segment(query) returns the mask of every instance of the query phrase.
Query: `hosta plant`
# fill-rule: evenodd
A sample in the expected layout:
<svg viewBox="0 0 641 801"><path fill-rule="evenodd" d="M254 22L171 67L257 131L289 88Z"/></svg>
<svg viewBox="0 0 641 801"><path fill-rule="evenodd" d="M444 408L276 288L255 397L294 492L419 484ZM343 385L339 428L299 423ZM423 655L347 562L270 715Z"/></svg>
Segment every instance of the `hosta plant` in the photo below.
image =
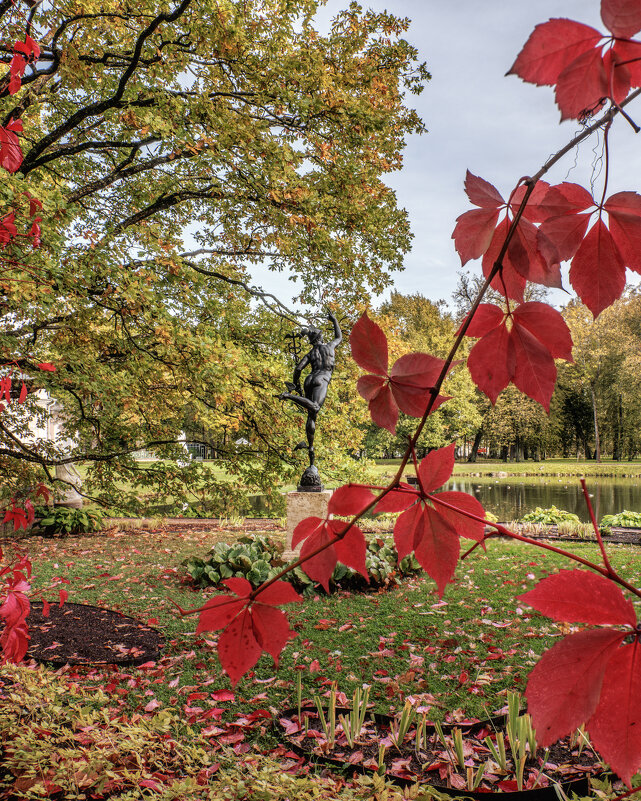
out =
<svg viewBox="0 0 641 801"><path fill-rule="evenodd" d="M198 630L222 630L217 643L220 661L234 683L253 666L264 650L276 659L292 635L285 614L274 607L297 601L283 577L298 566L326 588L338 561L368 578L365 564L366 542L358 522L368 513L398 513L393 535L399 559L413 553L442 596L453 577L462 554L461 539L472 540L462 556L498 534L563 555L579 566L545 578L519 600L556 621L580 626L543 655L530 675L525 696L540 745L544 748L584 725L595 748L629 786L641 764L641 631L631 599L641 598L641 591L611 564L594 518L601 559L593 561L542 540L535 540L486 519L482 505L470 494L442 490L454 467L454 444L431 452L419 462L415 446L430 414L449 399L441 390L465 336L474 340L466 363L474 383L493 403L510 383L548 411L557 375L556 360L572 361L572 336L561 314L548 304L527 299L527 283L563 287L562 263L569 264L569 283L595 318L624 293L627 269L641 273L641 196L633 189L609 193L610 132L615 122L640 130L628 111L641 89L641 4L640 0L600 0L604 32L575 21L556 17L536 27L508 72L532 84L553 86L561 118L578 121L580 130L536 172L523 175L506 192L468 170L463 186L473 208L458 216L452 237L462 263L480 259L484 282L444 359L425 353L406 353L392 362L385 333L365 312L353 327L350 337L352 356L363 372L356 385L376 424L394 434L400 412L419 419L395 477L385 486L347 484L334 491L326 517L303 520L294 531L294 543L301 546L300 559L256 589L238 579L226 579L227 592L186 613L200 614ZM566 178L564 169L554 184L553 168L597 131L603 144L603 172L588 189ZM413 487L402 479L409 463L417 474ZM490 286L501 299L490 304L484 297Z"/></svg>

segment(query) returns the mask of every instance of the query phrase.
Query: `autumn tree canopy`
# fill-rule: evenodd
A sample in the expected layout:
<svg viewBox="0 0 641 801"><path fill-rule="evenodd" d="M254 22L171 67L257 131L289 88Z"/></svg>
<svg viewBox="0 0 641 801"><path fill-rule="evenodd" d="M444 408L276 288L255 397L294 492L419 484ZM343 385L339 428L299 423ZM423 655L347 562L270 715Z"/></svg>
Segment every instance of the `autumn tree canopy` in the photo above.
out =
<svg viewBox="0 0 641 801"><path fill-rule="evenodd" d="M0 238L0 367L33 389L43 387L61 406L65 423L57 444L34 440L26 424L38 414L34 391L19 409L12 403L0 419L0 468L8 495L34 474L47 481L60 461L86 461L94 494L107 498L124 471L130 481L184 482L187 472L138 471L128 454L143 446L170 455L188 409L231 469L257 484L270 485L297 435L295 422L280 424L280 406L272 397L291 370L282 357L282 337L300 322L270 295L251 286L252 267L260 264L292 278L300 302L354 312L389 284L411 242L407 217L384 182L385 174L400 167L405 136L424 129L418 116L403 103L429 76L403 35L407 22L352 6L337 16L327 34L313 28L318 0L181 0L175 2L63 0L54 4L0 2L0 60L7 66L0 82L0 123L6 131L1 153L0 220L16 227L17 236ZM338 451L352 438L344 433L332 442ZM53 363L56 372L35 370L37 363ZM256 317L261 302L272 313Z"/></svg>

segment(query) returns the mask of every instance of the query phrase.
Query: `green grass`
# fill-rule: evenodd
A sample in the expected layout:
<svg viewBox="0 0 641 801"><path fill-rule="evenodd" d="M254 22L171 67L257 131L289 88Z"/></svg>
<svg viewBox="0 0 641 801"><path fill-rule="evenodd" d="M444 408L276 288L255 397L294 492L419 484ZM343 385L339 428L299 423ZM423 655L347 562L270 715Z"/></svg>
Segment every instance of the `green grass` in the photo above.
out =
<svg viewBox="0 0 641 801"><path fill-rule="evenodd" d="M491 540L486 554L479 548L458 566L456 578L440 602L434 591L434 583L426 577L407 580L394 590L362 594L318 595L288 609L297 637L286 647L277 670L269 656L262 656L253 672L236 686L234 703L223 703L223 727L262 708L270 716L285 707L295 705L295 676L301 671L304 699L326 691L333 679L349 698L357 685L369 684L376 710L389 713L401 709L408 695L430 708L430 718L439 719L456 710L480 717L504 705L507 690L524 690L528 672L542 651L556 642L561 632L556 624L521 605L515 596L531 588L541 576L569 564L556 554L502 540ZM189 555L204 555L217 540L231 541L239 531L216 530L178 534L149 530L107 531L79 537L52 540L30 537L18 541L34 558L34 586L47 586L55 575L69 579L69 601L101 605L144 620L156 619L168 642L158 667L150 670L71 668L62 677L86 687L107 688L108 704L127 715L147 715L144 709L151 699L184 715L192 691L230 688L229 680L222 672L215 653L215 633L195 635L196 617L179 617L171 600L185 608L195 608L217 592L212 589L193 591L180 564ZM632 582L641 582L641 550L625 546L611 546L610 559ZM264 753L279 747L278 739L262 718L242 730L250 747ZM573 551L598 562L598 547L587 543L572 544ZM173 737L193 738L193 731L184 725L173 728ZM1 546L8 555L15 546L4 539ZM195 731L212 722L195 720L192 725Z"/></svg>
<svg viewBox="0 0 641 801"><path fill-rule="evenodd" d="M457 462L454 467L453 476L494 477L498 474L506 474L511 477L518 476L526 477L567 476L577 477L586 476L619 477L641 477L641 460L627 461L615 461L611 459L604 459L599 463L592 461L578 461L574 459L549 459L544 461L536 462L531 460L520 462L479 461L475 463ZM400 463L400 459L378 460L374 469L381 480L392 479ZM412 467L407 467L406 472L412 474Z"/></svg>

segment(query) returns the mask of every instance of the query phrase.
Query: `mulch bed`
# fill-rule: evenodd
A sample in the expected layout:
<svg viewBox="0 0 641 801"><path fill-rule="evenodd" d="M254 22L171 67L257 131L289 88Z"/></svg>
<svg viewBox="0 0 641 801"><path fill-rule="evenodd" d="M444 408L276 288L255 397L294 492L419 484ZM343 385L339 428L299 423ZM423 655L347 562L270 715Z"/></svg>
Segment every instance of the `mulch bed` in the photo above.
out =
<svg viewBox="0 0 641 801"><path fill-rule="evenodd" d="M32 602L27 622L31 638L27 657L59 667L68 664L100 665L104 664L139 665L149 661L157 661L164 644L164 636L154 628L118 612L85 604L67 603L60 607L52 602L48 617L44 617L42 602Z"/></svg>
<svg viewBox="0 0 641 801"><path fill-rule="evenodd" d="M430 745L424 740L419 752L415 746L415 724L398 749L389 739L390 716L375 713L365 724L352 748L338 725L334 749L329 748L315 708L305 708L301 718L307 717L307 725L298 719L297 709L293 708L283 711L275 722L281 737L294 752L322 765L347 767L365 773L378 770L379 744L387 745L384 756L386 779L406 786L418 781L449 794L483 798L489 792L500 792L506 801L529 798L549 801L557 797L552 783L558 782L580 795L588 792L588 776L602 774L600 760L589 747L580 749L566 738L550 748L545 766L541 765L543 749L539 749L536 758L528 757L524 773L523 791L518 792L513 774L486 772L477 792L468 788L466 772L458 767L452 743L449 752L440 742L432 726L428 725ZM497 727L503 730L505 717L498 717L491 720L456 724L464 733L466 765L474 766L474 773L492 756L483 739L488 736L495 740ZM513 767L510 749L506 742L508 766ZM446 734L450 734L455 726L451 724L443 724ZM348 709L337 709L337 713L348 714ZM323 709L327 719L329 710ZM490 762L496 770L496 763Z"/></svg>

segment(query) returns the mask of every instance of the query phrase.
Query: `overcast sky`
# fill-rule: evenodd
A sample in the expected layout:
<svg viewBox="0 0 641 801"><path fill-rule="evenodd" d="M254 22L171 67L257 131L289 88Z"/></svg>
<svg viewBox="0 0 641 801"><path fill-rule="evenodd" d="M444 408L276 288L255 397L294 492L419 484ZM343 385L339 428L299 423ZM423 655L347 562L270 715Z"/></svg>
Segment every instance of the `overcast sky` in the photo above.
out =
<svg viewBox="0 0 641 801"><path fill-rule="evenodd" d="M450 237L458 215L471 208L463 189L466 168L494 184L506 198L520 176L536 173L550 155L568 142L580 130L576 121L560 124L552 88L527 85L515 76L504 77L535 25L554 17L566 17L604 30L597 0L371 0L362 2L363 7L389 11L412 21L406 37L418 50L433 77L419 97L409 96L407 102L418 110L429 132L409 139L404 155L404 170L387 176L387 182L396 190L399 205L407 209L414 235L412 252L406 256L404 273L395 273L395 288L404 293L419 292L434 300L442 298L450 302L461 265ZM618 119L611 135L611 173L608 192L638 189L641 176L641 140L623 120ZM566 180L590 183L596 142L594 138L557 165L548 178L553 184ZM321 30L349 0L329 0L318 19ZM641 125L641 101L628 109ZM550 300L564 304L570 297L555 290ZM480 271L479 261L467 264L468 269Z"/></svg>

